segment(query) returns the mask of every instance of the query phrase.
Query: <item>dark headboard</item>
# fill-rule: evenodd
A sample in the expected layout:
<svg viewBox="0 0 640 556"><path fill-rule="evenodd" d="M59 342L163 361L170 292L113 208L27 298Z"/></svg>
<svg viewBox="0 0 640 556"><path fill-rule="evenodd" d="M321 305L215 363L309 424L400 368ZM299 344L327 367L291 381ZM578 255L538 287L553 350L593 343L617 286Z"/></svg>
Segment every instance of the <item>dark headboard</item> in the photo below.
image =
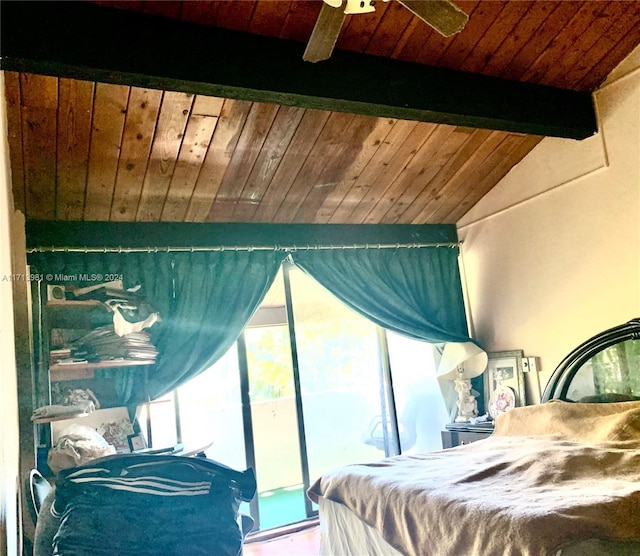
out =
<svg viewBox="0 0 640 556"><path fill-rule="evenodd" d="M614 402L640 399L640 317L623 324L606 330L589 339L570 352L557 367L547 385L542 397L542 403L554 399L578 402Z"/></svg>

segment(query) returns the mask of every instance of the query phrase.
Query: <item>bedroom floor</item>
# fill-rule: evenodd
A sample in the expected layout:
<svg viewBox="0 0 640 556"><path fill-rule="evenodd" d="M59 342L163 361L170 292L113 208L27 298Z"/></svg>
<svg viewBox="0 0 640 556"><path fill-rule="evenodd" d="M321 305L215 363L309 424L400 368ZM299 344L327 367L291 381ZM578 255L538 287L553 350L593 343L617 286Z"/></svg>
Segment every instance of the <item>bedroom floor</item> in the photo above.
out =
<svg viewBox="0 0 640 556"><path fill-rule="evenodd" d="M320 542L320 531L318 526L313 528L308 529L277 538L258 542L245 544L243 548L243 556L316 556L319 554Z"/></svg>

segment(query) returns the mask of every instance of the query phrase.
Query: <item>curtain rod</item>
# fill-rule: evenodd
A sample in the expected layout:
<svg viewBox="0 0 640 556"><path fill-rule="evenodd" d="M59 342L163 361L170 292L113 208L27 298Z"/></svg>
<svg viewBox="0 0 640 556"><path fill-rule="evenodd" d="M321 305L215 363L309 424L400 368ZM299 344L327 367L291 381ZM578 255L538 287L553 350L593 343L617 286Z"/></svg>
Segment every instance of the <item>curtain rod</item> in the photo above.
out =
<svg viewBox="0 0 640 556"><path fill-rule="evenodd" d="M315 250L342 250L365 249L385 249L442 247L455 248L461 245L463 241L453 242L409 243L381 244L326 245L286 246L276 245L272 246L212 246L172 247L168 246L162 247L56 247L39 247L27 249L26 253L59 252L90 253L138 253L149 252L195 252L218 251L280 251L289 252Z"/></svg>

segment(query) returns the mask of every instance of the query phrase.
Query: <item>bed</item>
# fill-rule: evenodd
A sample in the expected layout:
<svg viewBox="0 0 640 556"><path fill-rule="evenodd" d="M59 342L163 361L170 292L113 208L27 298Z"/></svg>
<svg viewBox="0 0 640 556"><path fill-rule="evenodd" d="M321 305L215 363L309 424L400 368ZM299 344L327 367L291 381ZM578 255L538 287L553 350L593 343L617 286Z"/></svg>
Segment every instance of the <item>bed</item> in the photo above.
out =
<svg viewBox="0 0 640 556"><path fill-rule="evenodd" d="M371 463L344 466L320 476L307 493L319 505L321 532L321 555L410 556L588 556L640 554L640 318L608 330L581 344L562 361L547 384L541 404L514 409L498 416L494 433L485 440L436 452L398 456Z"/></svg>

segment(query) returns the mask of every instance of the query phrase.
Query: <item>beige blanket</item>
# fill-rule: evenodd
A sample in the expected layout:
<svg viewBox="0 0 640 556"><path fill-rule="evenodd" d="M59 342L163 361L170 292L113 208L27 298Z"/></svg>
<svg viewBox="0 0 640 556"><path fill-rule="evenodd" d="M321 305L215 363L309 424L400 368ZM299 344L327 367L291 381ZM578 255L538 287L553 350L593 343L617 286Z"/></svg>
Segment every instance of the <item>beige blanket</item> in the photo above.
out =
<svg viewBox="0 0 640 556"><path fill-rule="evenodd" d="M547 427L539 436L511 435L531 418L544 420L566 409L554 403L509 412L519 422L511 427L498 422L497 433L485 440L438 452L415 456L400 456L367 464L346 466L324 475L310 487L309 496L317 501L318 495L343 504L380 533L394 548L409 556L517 556L540 556L553 553L566 544L588 538L640 541L640 440L617 440L611 428L628 432L623 413L633 422L640 405L622 405L616 412L601 416L608 440L603 440L598 425L588 430L581 428L579 419L564 435L551 436ZM611 427L610 415L617 415L617 426Z"/></svg>
<svg viewBox="0 0 640 556"><path fill-rule="evenodd" d="M496 421L495 435L522 436L554 435L563 438L590 442L612 440L640 440L640 402L596 403L570 403L557 400L553 400L545 404L524 407L501 414Z"/></svg>

